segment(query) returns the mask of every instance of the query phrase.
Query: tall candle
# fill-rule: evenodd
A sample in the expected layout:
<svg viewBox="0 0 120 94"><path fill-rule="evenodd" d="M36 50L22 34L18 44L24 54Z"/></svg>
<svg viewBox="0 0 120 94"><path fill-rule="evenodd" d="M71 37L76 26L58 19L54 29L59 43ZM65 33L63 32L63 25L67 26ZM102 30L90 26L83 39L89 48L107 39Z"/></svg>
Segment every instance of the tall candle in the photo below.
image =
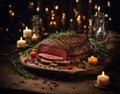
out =
<svg viewBox="0 0 120 94"><path fill-rule="evenodd" d="M106 76L103 70L102 75L98 75L97 78L97 85L100 86L105 86L109 84L109 76L107 74Z"/></svg>
<svg viewBox="0 0 120 94"><path fill-rule="evenodd" d="M88 58L88 63L92 65L96 65L98 62L98 58L93 56L92 56Z"/></svg>
<svg viewBox="0 0 120 94"><path fill-rule="evenodd" d="M17 47L19 48L26 47L26 41L22 39L22 37L19 38L21 39L17 41Z"/></svg>
<svg viewBox="0 0 120 94"><path fill-rule="evenodd" d="M32 30L30 28L29 30L27 26L26 29L23 30L23 37L27 38L25 37L31 37L32 35Z"/></svg>

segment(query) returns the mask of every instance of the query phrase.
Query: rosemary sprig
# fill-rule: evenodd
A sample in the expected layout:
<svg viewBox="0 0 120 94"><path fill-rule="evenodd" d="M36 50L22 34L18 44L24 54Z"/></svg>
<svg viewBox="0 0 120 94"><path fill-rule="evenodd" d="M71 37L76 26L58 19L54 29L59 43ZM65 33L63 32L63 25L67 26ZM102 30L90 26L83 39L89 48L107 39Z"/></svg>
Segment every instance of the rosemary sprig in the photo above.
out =
<svg viewBox="0 0 120 94"><path fill-rule="evenodd" d="M10 60L14 70L20 75L28 79L36 79L38 77L33 74L24 69L24 67L20 64L19 60L13 59L15 58L11 58L8 60Z"/></svg>
<svg viewBox="0 0 120 94"><path fill-rule="evenodd" d="M67 36L74 35L76 33L74 31L66 30L65 31L61 30L60 32L56 31L56 32L51 34L49 37L52 38L58 38L62 36Z"/></svg>
<svg viewBox="0 0 120 94"><path fill-rule="evenodd" d="M89 39L90 43L90 48L93 53L97 53L101 54L105 56L108 56L108 52L107 48L106 48L104 43L102 42L100 42L94 39L91 38Z"/></svg>

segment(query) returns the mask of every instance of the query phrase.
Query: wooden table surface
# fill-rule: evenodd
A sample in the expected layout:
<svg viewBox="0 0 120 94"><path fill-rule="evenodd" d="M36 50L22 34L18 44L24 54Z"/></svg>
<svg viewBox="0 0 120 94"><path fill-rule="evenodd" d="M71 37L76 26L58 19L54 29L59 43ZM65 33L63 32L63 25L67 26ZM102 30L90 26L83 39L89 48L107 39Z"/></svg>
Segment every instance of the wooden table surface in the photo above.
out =
<svg viewBox="0 0 120 94"><path fill-rule="evenodd" d="M49 93L66 94L98 94L116 94L120 93L119 91L120 87L120 82L118 85L118 81L117 81L108 88L107 89L103 89L97 88L94 86L96 82L96 76L87 76L79 80L76 77L77 81L71 79L65 80L60 80L52 79L41 77L40 77L36 79L27 79L23 77L22 77L16 73L8 63L4 62L0 62L0 84L1 92L14 93L18 93L22 94L27 92L34 93ZM55 82L55 86L54 84Z"/></svg>
<svg viewBox="0 0 120 94"><path fill-rule="evenodd" d="M15 46L13 45L9 45L9 44L7 45L3 45L3 46L0 50L0 87L0 94L4 94L5 93L10 94L8 93L18 94L22 94L26 93L33 94L33 93L37 94L42 93L42 94L47 93L47 94L51 93L62 94L99 94L120 94L120 76L119 69L120 71L119 65L120 55L119 51L117 54L115 51L115 55L112 60L113 60L112 63L105 71L110 77L110 86L104 89L99 88L95 87L95 85L97 77L99 74L93 75L80 76L80 75L75 77L74 75L60 77L59 79L52 77L54 78L49 78L49 74L48 77L40 76L39 75L37 79L27 79L21 76L16 72L13 69L9 60L9 57L12 55L16 56L16 60L18 58L17 54L18 54L17 50L13 50Z"/></svg>

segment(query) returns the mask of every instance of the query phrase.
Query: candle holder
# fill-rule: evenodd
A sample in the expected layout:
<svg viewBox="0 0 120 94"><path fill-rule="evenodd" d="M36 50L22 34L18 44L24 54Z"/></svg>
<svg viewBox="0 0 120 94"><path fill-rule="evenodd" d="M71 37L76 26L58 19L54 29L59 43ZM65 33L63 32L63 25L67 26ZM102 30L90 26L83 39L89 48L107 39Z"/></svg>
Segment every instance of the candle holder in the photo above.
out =
<svg viewBox="0 0 120 94"><path fill-rule="evenodd" d="M27 45L24 47L17 47L17 48L19 51L18 55L22 55L23 53L23 52L27 46Z"/></svg>
<svg viewBox="0 0 120 94"><path fill-rule="evenodd" d="M26 43L27 41L27 46L30 47L31 47L31 37L25 37Z"/></svg>

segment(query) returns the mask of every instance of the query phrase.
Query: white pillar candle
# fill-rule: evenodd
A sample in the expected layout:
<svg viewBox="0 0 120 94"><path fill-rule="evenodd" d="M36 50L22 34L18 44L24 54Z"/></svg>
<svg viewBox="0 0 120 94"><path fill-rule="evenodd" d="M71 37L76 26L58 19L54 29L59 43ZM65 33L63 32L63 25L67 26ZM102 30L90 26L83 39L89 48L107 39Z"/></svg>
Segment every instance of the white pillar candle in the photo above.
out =
<svg viewBox="0 0 120 94"><path fill-rule="evenodd" d="M26 47L26 41L22 39L22 38L21 36L20 40L17 41L17 47L19 48Z"/></svg>
<svg viewBox="0 0 120 94"><path fill-rule="evenodd" d="M25 37L31 37L32 35L32 30L30 28L29 30L27 26L26 29L23 30L23 37L27 38Z"/></svg>
<svg viewBox="0 0 120 94"><path fill-rule="evenodd" d="M98 75L97 78L97 85L100 86L107 86L109 83L109 76L107 74L106 76L103 70L102 75Z"/></svg>
<svg viewBox="0 0 120 94"><path fill-rule="evenodd" d="M33 36L31 38L32 41L37 41L38 40L38 36L35 34L33 34Z"/></svg>

